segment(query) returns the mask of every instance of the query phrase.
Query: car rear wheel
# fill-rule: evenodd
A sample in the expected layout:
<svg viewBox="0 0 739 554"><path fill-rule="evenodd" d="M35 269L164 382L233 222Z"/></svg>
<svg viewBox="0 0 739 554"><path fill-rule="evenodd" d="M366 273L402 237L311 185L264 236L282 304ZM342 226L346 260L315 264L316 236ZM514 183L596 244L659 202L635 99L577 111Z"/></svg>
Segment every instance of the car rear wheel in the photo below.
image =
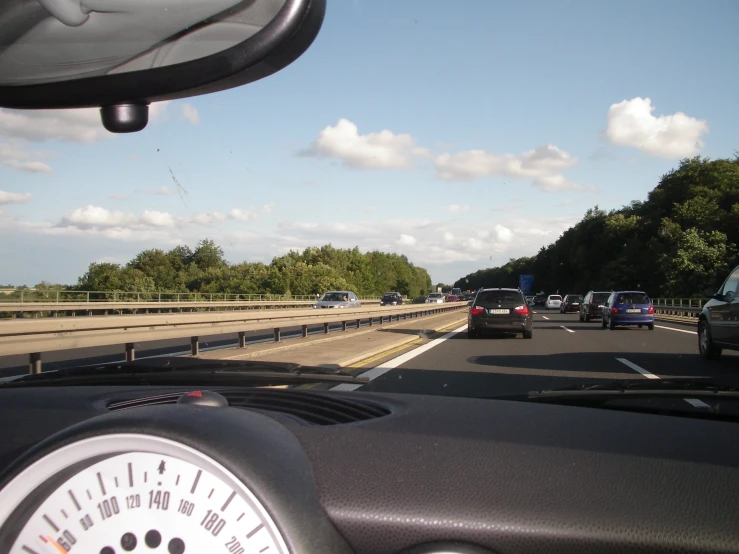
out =
<svg viewBox="0 0 739 554"><path fill-rule="evenodd" d="M711 360L720 357L723 350L715 346L712 340L709 327L705 320L701 320L698 325L699 355L705 360Z"/></svg>
<svg viewBox="0 0 739 554"><path fill-rule="evenodd" d="M639 323L638 328L642 328L643 326L644 325L640 324Z"/></svg>
<svg viewBox="0 0 739 554"><path fill-rule="evenodd" d="M478 337L479 336L479 332L475 329L472 329L468 327L467 332L468 338L473 339Z"/></svg>
<svg viewBox="0 0 739 554"><path fill-rule="evenodd" d="M523 338L526 339L532 339L533 335L533 331L532 330L530 331L524 330L523 333Z"/></svg>
<svg viewBox="0 0 739 554"><path fill-rule="evenodd" d="M615 325L613 321L609 321L608 326L609 330L613 330L615 329Z"/></svg>
<svg viewBox="0 0 739 554"><path fill-rule="evenodd" d="M585 317L585 322L588 322L588 324L591 320L591 318L589 314L586 314Z"/></svg>
<svg viewBox="0 0 739 554"><path fill-rule="evenodd" d="M652 331L653 329L654 331L654 323L650 323L649 325L648 323L648 330Z"/></svg>

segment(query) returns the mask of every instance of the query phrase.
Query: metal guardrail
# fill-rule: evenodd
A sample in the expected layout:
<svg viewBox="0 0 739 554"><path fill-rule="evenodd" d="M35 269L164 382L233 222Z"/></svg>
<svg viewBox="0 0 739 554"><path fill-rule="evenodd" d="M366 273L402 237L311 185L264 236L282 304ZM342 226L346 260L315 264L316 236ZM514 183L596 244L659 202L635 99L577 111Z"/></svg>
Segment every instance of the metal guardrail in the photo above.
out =
<svg viewBox="0 0 739 554"><path fill-rule="evenodd" d="M32 313L37 316L42 313L48 313L55 316L60 313L74 316L78 312L84 312L91 316L97 314L108 315L108 312L118 312L121 316L125 312L135 312L143 309L145 313L156 312L176 312L203 310L223 310L266 309L300 307L306 308L315 304L315 300L275 301L224 301L202 302L192 301L178 302L81 302L43 303L39 302L27 303L0 303L0 314L7 313L14 317L19 314ZM363 304L379 304L380 300L362 300Z"/></svg>
<svg viewBox="0 0 739 554"><path fill-rule="evenodd" d="M314 301L318 298L314 295L241 294L219 293L146 292L104 291L45 290L29 289L0 289L0 307L7 303L33 303L37 302L50 303L83 302L87 303L108 302L221 302L229 301L238 302L265 301ZM381 296L357 296L361 300L379 300ZM403 299L408 300L405 295Z"/></svg>
<svg viewBox="0 0 739 554"><path fill-rule="evenodd" d="M652 300L655 307L669 307L692 308L701 308L707 301L707 299L699 298L656 298Z"/></svg>
<svg viewBox="0 0 739 554"><path fill-rule="evenodd" d="M245 331L273 329L275 341L280 341L280 328L302 326L302 336L306 338L308 325L323 324L325 333L329 333L329 323L342 322L342 330L346 330L348 321L359 327L362 320L368 320L371 326L377 319L381 325L386 320L403 319L467 308L467 302L416 305L408 304L391 307L373 307L338 309L243 311L142 315L126 315L114 318L106 317L21 319L0 320L0 356L29 354L29 373L41 372L41 353L53 351L124 344L126 361L134 360L135 343L190 337L192 355L198 355L200 336L238 333L239 347L245 347Z"/></svg>

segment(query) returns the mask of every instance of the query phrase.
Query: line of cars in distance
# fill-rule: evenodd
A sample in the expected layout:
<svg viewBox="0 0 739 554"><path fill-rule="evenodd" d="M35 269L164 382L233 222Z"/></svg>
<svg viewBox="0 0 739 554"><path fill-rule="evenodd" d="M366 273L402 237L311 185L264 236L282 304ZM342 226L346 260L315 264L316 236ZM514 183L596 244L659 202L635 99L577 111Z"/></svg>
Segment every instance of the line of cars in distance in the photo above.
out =
<svg viewBox="0 0 739 554"><path fill-rule="evenodd" d="M356 294L351 291L328 291L321 296L313 306L314 309L331 308L350 308L361 307L361 302ZM391 305L400 305L404 302L401 293L392 291L384 293L380 300L380 306Z"/></svg>
<svg viewBox="0 0 739 554"><path fill-rule="evenodd" d="M533 335L533 309L538 303L548 310L557 309L562 313L578 312L581 321L590 321L597 317L601 319L603 329L613 329L617 326L631 326L646 327L650 330L654 330L654 304L646 293L639 291L590 291L584 298L578 294L568 294L563 298L560 294L545 295L541 294L526 297L520 289L508 288L484 288L479 290L471 304L468 316L468 337L474 338L487 331L521 334L525 339L531 339Z"/></svg>
<svg viewBox="0 0 739 554"><path fill-rule="evenodd" d="M645 326L650 330L654 329L655 313L653 301L645 292L629 290L615 291L594 291L590 290L584 297L579 294L566 294L563 300L560 295L550 295L545 302L545 309L557 309L562 313L578 313L580 322L590 322L594 319L600 319L603 329L613 329L617 326L636 326L640 328Z"/></svg>

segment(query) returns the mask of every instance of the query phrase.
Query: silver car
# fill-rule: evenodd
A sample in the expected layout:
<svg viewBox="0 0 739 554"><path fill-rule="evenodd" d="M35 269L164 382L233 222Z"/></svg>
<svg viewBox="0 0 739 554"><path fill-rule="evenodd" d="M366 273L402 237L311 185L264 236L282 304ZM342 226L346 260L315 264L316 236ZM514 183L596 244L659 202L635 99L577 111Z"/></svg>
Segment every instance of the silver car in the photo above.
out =
<svg viewBox="0 0 739 554"><path fill-rule="evenodd" d="M322 296L313 307L314 309L321 308L353 308L360 307L361 303L355 293L348 291L329 291Z"/></svg>
<svg viewBox="0 0 739 554"><path fill-rule="evenodd" d="M446 300L443 293L435 292L431 292L425 300L425 303L442 303Z"/></svg>

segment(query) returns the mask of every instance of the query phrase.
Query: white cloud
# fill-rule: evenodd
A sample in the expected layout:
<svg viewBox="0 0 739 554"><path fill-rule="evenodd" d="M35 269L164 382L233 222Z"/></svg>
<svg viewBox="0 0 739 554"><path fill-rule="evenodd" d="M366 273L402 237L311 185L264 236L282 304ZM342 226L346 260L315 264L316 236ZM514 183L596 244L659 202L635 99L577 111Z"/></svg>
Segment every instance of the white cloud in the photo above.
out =
<svg viewBox="0 0 739 554"><path fill-rule="evenodd" d="M138 221L142 224L157 227L172 227L176 224L173 216L166 212L147 210L139 217Z"/></svg>
<svg viewBox="0 0 739 554"><path fill-rule="evenodd" d="M366 169L406 169L414 166L414 157L427 155L427 150L417 147L415 139L409 134L395 134L388 130L363 135L359 134L357 125L342 117L335 127L328 126L320 132L319 136L309 149L302 151L300 155L317 156L323 156L341 160L347 166Z"/></svg>
<svg viewBox="0 0 739 554"><path fill-rule="evenodd" d="M496 224L494 228L495 233L498 240L505 243L509 243L513 241L514 235L513 231L509 228L499 224Z"/></svg>
<svg viewBox="0 0 739 554"><path fill-rule="evenodd" d="M199 116L197 109L193 106L187 103L182 105L182 109L183 115L188 121L194 125L198 125L200 121Z"/></svg>
<svg viewBox="0 0 739 554"><path fill-rule="evenodd" d="M69 213L64 215L61 222L63 225L75 227L81 229L91 229L95 228L100 229L106 228L125 227L136 223L136 216L119 211L113 212L98 206L89 205L82 208L78 208Z"/></svg>
<svg viewBox="0 0 739 554"><path fill-rule="evenodd" d="M338 248L358 247L362 251L378 250L406 254L413 263L430 270L434 280L449 281L480 268L503 264L510 258L536 254L540 247L556 240L564 230L576 223L579 217L558 215L535 218L522 214L491 214L479 220L440 220L402 217L387 219L373 223L360 217L327 221L306 221L284 220L273 227L234 224L231 215L216 212L189 216L148 211L138 215L94 206L86 206L66 214L56 222L41 219L31 220L15 215L0 213L0 235L26 236L28 241L38 241L37 236L57 237L81 251L89 252L88 261L114 252L124 260L129 259L142 249L156 247L168 249L178 244L195 244L203 238L203 225L222 221L226 223L207 228L207 236L223 246L229 259L235 262L260 257L266 260L290 250L331 243ZM44 274L35 281L55 276ZM253 211L257 215L259 208L246 208Z"/></svg>
<svg viewBox="0 0 739 554"><path fill-rule="evenodd" d="M14 204L25 203L29 201L32 196L30 193L15 193L3 191L0 191L0 205Z"/></svg>
<svg viewBox="0 0 739 554"><path fill-rule="evenodd" d="M48 164L40 160L53 156L56 152L33 150L29 149L27 143L32 142L59 141L88 144L98 142L115 135L104 129L101 121L99 109L93 108L61 110L15 110L0 108L0 137L6 137L6 141L0 141L0 164L26 172L49 173L53 170ZM149 117L152 122L158 119L165 113L168 102L160 102L149 106Z"/></svg>
<svg viewBox="0 0 739 554"><path fill-rule="evenodd" d="M275 201L267 204L262 207L262 213L268 214L272 212L272 210L276 205Z"/></svg>
<svg viewBox="0 0 739 554"><path fill-rule="evenodd" d="M555 192L569 190L582 190L582 187L569 181L561 174L554 174L550 175L544 175L533 180L533 185L541 189L546 192Z"/></svg>
<svg viewBox="0 0 739 554"><path fill-rule="evenodd" d="M108 198L115 200L122 200L126 198L126 196L122 194L118 193L112 193L108 195Z"/></svg>
<svg viewBox="0 0 739 554"><path fill-rule="evenodd" d="M68 110L40 110L18 111L6 109L0 109L0 135L34 141L56 140L83 143L91 143L99 141L111 135L102 125L99 109L91 108Z"/></svg>
<svg viewBox="0 0 739 554"><path fill-rule="evenodd" d="M617 145L638 148L650 156L673 159L696 155L704 145L700 137L710 131L707 121L697 119L680 112L670 115L662 115L655 117L652 113L656 108L652 106L650 98L638 97L611 105L608 112L608 124L606 135L610 142Z"/></svg>
<svg viewBox="0 0 739 554"><path fill-rule="evenodd" d="M400 234L399 238L396 243L401 246L412 247L416 246L418 240L413 236L405 234Z"/></svg>
<svg viewBox="0 0 739 554"><path fill-rule="evenodd" d="M465 212L469 211L469 205L463 205L451 204L453 205L448 205L444 207L445 210L450 212L451 213L458 213Z"/></svg>
<svg viewBox="0 0 739 554"><path fill-rule="evenodd" d="M25 141L15 139L0 142L0 164L23 171L38 173L48 173L52 171L51 166L39 160L53 155L49 152L29 149Z"/></svg>
<svg viewBox="0 0 739 554"><path fill-rule="evenodd" d="M532 178L534 185L548 192L577 189L581 187L566 180L559 172L572 167L578 163L577 158L553 145L547 144L518 155L489 153L482 150L465 151L454 154L444 153L433 159L438 177L445 180L472 180L496 175L518 178Z"/></svg>
<svg viewBox="0 0 739 554"><path fill-rule="evenodd" d="M242 209L238 209L234 208L228 214L230 218L237 221L246 222L250 221L255 220L259 217L257 211L253 208Z"/></svg>

